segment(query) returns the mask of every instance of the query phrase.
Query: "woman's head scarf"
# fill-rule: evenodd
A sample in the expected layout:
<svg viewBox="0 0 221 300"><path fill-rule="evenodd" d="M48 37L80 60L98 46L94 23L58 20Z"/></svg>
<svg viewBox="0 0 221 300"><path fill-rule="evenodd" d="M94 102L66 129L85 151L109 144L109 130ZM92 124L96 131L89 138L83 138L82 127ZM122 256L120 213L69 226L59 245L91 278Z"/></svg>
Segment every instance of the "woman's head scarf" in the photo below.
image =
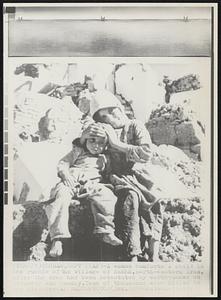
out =
<svg viewBox="0 0 221 300"><path fill-rule="evenodd" d="M90 108L90 113L92 117L93 117L95 113L102 109L114 107L118 107L123 113L124 110L121 104L119 99L110 92L106 90L101 90L91 93Z"/></svg>

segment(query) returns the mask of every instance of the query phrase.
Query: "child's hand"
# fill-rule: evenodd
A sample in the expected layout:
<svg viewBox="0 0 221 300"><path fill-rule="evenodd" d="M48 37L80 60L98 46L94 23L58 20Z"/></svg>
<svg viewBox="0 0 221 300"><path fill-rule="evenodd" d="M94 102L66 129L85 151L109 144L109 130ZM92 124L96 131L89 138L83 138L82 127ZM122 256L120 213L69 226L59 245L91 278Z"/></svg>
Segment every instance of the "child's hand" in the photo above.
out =
<svg viewBox="0 0 221 300"><path fill-rule="evenodd" d="M73 177L70 173L69 171L64 172L63 170L61 173L60 171L60 176L64 184L69 187L73 190L74 190L76 186L76 182Z"/></svg>
<svg viewBox="0 0 221 300"><path fill-rule="evenodd" d="M88 180L86 183L81 186L79 193L77 197L79 199L86 198L84 197L91 196L97 192L97 190L96 183L92 182L94 181Z"/></svg>

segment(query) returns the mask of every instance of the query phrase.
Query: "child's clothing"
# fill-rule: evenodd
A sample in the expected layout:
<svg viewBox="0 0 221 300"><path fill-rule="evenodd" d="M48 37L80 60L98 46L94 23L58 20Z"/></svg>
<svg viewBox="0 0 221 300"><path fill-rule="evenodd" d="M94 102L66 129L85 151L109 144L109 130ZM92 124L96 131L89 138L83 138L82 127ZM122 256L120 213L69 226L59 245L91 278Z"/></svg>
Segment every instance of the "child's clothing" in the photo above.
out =
<svg viewBox="0 0 221 300"><path fill-rule="evenodd" d="M65 156L58 164L58 177L61 171L69 170L69 171L77 185L83 176L84 180L90 180L94 184L95 190L92 195L87 196L87 198L90 202L95 224L94 233L114 234L114 210L117 199L113 192L103 184L101 182L103 178L103 173L108 171L108 166L109 166L107 157L103 154L97 155L93 155L77 142L76 142L72 151ZM52 191L51 196L55 197L55 201L46 206L46 212L48 219L50 235L51 239L67 238L71 236L68 228L69 210L69 206L72 199L71 187L66 186L61 180Z"/></svg>

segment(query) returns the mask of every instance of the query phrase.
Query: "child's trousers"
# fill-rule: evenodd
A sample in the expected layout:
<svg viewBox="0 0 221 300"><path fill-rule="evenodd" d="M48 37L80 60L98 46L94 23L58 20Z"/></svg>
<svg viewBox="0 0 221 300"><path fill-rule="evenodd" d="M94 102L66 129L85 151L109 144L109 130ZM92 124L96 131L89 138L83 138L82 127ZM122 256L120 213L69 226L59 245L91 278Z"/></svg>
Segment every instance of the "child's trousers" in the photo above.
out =
<svg viewBox="0 0 221 300"><path fill-rule="evenodd" d="M61 182L56 187L54 192L55 196L55 201L45 207L45 209L48 219L48 224L51 240L55 239L66 238L71 237L69 230L68 222L69 218L69 206L71 202L72 198L71 192L70 188L66 186ZM111 190L102 184L98 183L96 185L96 193L91 196L87 196L90 202L95 225L94 229L94 233L105 233L109 234L114 233L115 228L114 223L114 214L115 206L117 199Z"/></svg>

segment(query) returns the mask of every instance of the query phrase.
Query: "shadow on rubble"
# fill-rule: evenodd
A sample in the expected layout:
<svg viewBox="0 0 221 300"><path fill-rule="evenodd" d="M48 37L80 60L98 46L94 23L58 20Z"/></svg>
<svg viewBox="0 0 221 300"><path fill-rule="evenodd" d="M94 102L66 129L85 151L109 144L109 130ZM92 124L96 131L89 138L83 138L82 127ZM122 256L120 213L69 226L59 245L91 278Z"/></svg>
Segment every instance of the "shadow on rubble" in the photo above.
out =
<svg viewBox="0 0 221 300"><path fill-rule="evenodd" d="M122 247L115 247L101 242L95 239L92 233L93 229L93 219L87 202L77 206L71 205L69 209L69 229L72 236L70 239L63 239L63 253L61 257L57 258L51 258L48 253L50 249L51 243L49 236L44 236L47 231L48 223L46 213L41 203L32 201L24 204L19 204L14 211L13 219L14 225L18 224L13 233L13 260L16 261L37 260L42 261L112 261L122 260Z"/></svg>

